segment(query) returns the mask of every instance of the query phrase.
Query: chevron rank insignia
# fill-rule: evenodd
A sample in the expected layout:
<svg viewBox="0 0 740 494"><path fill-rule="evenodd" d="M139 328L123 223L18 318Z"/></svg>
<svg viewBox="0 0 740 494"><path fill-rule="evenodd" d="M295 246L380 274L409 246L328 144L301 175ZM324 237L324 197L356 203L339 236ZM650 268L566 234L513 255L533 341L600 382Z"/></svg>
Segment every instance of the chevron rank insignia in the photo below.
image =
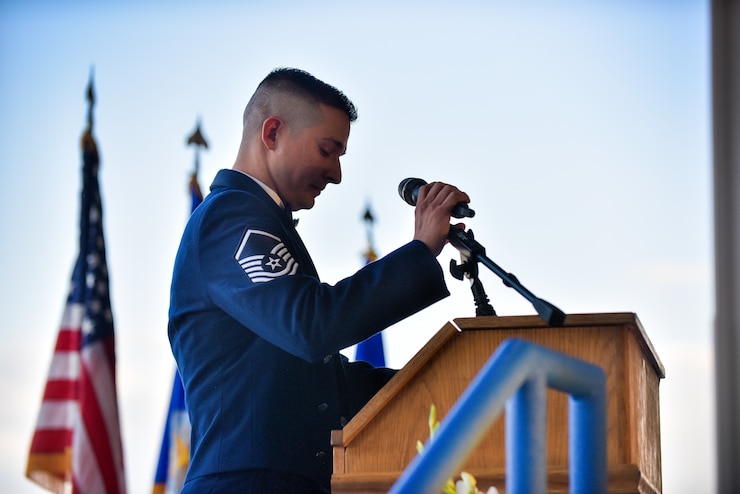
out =
<svg viewBox="0 0 740 494"><path fill-rule="evenodd" d="M286 275L294 275L298 269L298 264L280 238L267 232L249 229L243 236L236 254L235 258L245 272L254 283L267 282Z"/></svg>

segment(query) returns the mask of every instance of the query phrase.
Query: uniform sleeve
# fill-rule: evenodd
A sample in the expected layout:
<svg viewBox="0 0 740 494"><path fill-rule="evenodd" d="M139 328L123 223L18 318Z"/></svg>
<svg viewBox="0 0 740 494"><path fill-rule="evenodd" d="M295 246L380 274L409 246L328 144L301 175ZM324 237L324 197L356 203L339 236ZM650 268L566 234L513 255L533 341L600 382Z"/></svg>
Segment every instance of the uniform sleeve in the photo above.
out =
<svg viewBox="0 0 740 494"><path fill-rule="evenodd" d="M309 257L297 251L290 237L295 234L275 215L251 211L242 194L225 194L203 215L199 235L199 262L207 292L215 304L255 334L286 351L312 363L356 343L449 295L441 267L429 249L422 242L412 241L386 256L364 267L355 274L333 285L321 283L315 274Z"/></svg>

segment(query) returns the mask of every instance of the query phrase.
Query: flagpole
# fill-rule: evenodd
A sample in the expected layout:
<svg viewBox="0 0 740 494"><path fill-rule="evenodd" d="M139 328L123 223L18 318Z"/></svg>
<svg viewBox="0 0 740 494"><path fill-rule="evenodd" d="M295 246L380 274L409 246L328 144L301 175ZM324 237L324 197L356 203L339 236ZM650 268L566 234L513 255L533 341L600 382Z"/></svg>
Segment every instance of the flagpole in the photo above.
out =
<svg viewBox="0 0 740 494"><path fill-rule="evenodd" d="M375 367L385 367L385 359L382 332L379 332L358 344L356 348L355 360L361 360L369 363ZM366 264L369 264L377 259L377 255L373 245L373 237L374 217L368 203L363 218L366 226L367 250L364 255Z"/></svg>
<svg viewBox="0 0 740 494"><path fill-rule="evenodd" d="M198 179L200 164L200 152L201 148L208 149L208 144L202 133L200 118L198 118L194 132L187 138L186 144L194 147L194 166L190 181L190 190L192 199L191 208L191 213L194 211L198 204L202 201L203 197L199 184Z"/></svg>
<svg viewBox="0 0 740 494"><path fill-rule="evenodd" d="M183 487L189 464L190 440L191 425L189 421L183 386L179 372L175 369L172 391L168 408L152 491L152 494L175 494L180 492ZM189 190L191 197L191 214L202 201L203 197L198 180L200 161L200 149L208 149L208 144L202 133L200 120L198 118L195 131L186 139L186 145L195 147L194 166L189 183Z"/></svg>
<svg viewBox="0 0 740 494"><path fill-rule="evenodd" d="M199 171L200 163L199 157L201 148L208 149L208 144L201 131L200 127L201 123L199 118L196 123L196 128L193 133L189 136L187 140L187 144L195 147L194 170L193 175L197 176Z"/></svg>

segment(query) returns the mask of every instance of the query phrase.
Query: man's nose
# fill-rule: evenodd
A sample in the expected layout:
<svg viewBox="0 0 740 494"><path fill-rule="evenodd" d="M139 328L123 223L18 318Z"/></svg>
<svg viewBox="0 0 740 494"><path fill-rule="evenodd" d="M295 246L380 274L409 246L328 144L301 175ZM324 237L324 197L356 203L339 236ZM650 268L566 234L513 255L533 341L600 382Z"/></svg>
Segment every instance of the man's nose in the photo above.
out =
<svg viewBox="0 0 740 494"><path fill-rule="evenodd" d="M341 182L342 177L341 164L339 159L337 159L331 168L327 170L325 176L325 180L330 183L337 184Z"/></svg>

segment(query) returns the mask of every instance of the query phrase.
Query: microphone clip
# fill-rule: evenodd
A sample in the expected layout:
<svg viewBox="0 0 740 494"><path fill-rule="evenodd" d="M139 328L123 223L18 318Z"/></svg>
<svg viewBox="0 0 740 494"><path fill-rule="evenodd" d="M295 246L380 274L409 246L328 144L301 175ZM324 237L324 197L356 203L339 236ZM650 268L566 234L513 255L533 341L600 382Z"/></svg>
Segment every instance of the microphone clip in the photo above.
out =
<svg viewBox="0 0 740 494"><path fill-rule="evenodd" d="M478 265L476 261L472 261L466 251L460 251L461 259L460 265L454 259L450 260L450 271L453 277L461 281L466 277L470 280L471 288L476 309L476 316L497 316L493 306L489 303L489 299L481 282L478 276ZM473 238L473 233L470 229L468 233Z"/></svg>

